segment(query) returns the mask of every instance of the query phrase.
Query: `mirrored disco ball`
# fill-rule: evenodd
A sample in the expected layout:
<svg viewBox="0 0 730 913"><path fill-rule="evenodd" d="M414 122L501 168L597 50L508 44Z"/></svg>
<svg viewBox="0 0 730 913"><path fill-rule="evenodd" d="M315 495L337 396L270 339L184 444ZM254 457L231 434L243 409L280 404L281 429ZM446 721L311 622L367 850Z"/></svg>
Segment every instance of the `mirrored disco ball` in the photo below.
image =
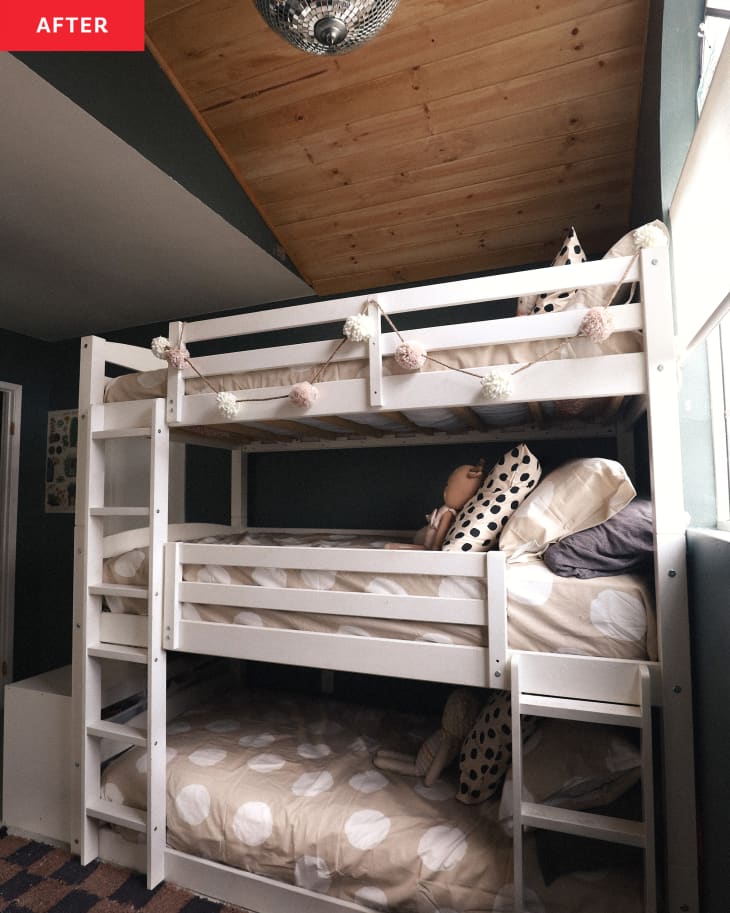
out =
<svg viewBox="0 0 730 913"><path fill-rule="evenodd" d="M389 20L399 0L255 0L256 7L268 25L295 47L315 55L328 55L343 54L365 43L377 34Z"/></svg>

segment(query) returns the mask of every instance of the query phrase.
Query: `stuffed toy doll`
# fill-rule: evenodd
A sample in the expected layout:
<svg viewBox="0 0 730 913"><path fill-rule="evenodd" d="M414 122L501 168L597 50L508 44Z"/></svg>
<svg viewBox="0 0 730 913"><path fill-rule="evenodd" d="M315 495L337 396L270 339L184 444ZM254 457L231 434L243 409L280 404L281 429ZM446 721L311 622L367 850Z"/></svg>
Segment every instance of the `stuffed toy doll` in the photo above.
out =
<svg viewBox="0 0 730 913"><path fill-rule="evenodd" d="M430 786L436 781L443 771L458 755L465 737L471 730L483 703L483 697L477 692L463 688L458 688L449 695L443 710L440 729L435 732L424 742L415 758L403 753L380 749L373 758L374 765L381 769L424 778L425 785Z"/></svg>
<svg viewBox="0 0 730 913"><path fill-rule="evenodd" d="M417 533L413 544L407 543L390 543L385 547L390 548L440 550L449 528L460 510L479 489L483 478L483 459L476 465L463 465L454 470L449 477L443 492L443 504L426 516L429 524Z"/></svg>

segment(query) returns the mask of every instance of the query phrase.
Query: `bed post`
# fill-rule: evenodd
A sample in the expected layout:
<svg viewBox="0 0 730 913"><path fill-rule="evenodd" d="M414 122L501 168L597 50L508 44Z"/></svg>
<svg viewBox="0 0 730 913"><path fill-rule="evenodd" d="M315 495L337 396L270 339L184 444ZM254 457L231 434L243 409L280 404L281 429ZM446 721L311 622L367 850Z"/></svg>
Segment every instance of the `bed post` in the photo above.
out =
<svg viewBox="0 0 730 913"><path fill-rule="evenodd" d="M169 365L167 375L167 388L166 411L167 421L169 425L179 424L182 420L182 410L185 388L184 371ZM169 323L168 338L173 346L180 346L183 342L184 323L179 321Z"/></svg>
<svg viewBox="0 0 730 913"><path fill-rule="evenodd" d="M662 723L667 895L666 910L670 913L698 913L697 853L689 631L685 546L685 519L682 494L682 471L679 430L677 375L667 248L653 248L641 250L641 281L644 315L650 464L656 539L655 573L659 655L662 671Z"/></svg>
<svg viewBox="0 0 730 913"><path fill-rule="evenodd" d="M368 309L367 313L373 325L374 331L368 345L370 396L370 405L374 407L382 407L384 403L383 392L382 357L381 314L377 301L371 299L367 304Z"/></svg>
<svg viewBox="0 0 730 913"><path fill-rule="evenodd" d="M233 528L242 530L247 528L248 522L247 508L248 496L248 455L238 448L231 451L231 499L230 524Z"/></svg>
<svg viewBox="0 0 730 913"><path fill-rule="evenodd" d="M510 679L506 591L506 567L505 554L497 550L492 550L486 553L487 589L489 684L491 688L507 690L510 686Z"/></svg>

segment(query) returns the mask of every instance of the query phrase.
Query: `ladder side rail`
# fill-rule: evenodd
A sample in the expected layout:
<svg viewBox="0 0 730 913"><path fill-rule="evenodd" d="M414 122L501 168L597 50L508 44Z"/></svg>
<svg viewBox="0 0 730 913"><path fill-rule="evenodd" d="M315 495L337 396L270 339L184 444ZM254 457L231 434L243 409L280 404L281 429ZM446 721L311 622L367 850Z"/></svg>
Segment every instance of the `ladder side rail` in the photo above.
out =
<svg viewBox="0 0 730 913"><path fill-rule="evenodd" d="M652 708L651 680L648 667L642 666L640 670L640 678L639 682L642 723L640 732L641 744L641 768L642 814L645 834L644 849L644 905L645 913L657 913L656 861L655 819L654 810L654 772L653 767Z"/></svg>
<svg viewBox="0 0 730 913"><path fill-rule="evenodd" d="M166 835L166 655L163 649L163 609L164 545L167 536L168 512L169 431L165 419L166 400L158 399L155 404L150 445L150 539L148 565L148 688L147 743L148 760L147 771L147 886L152 890L164 877L164 859Z"/></svg>
<svg viewBox="0 0 730 913"><path fill-rule="evenodd" d="M667 894L667 913L698 913L699 903L694 762L692 741L687 735L693 731L685 534L686 527L681 482L683 476L680 443L677 372L669 271L668 249L652 248L641 251L640 258L648 397L647 401L652 492L655 516L655 575L659 656L662 669L662 768L665 811Z"/></svg>
<svg viewBox="0 0 730 913"><path fill-rule="evenodd" d="M93 432L102 428L104 407L90 405L94 387L94 376L103 371L101 348L92 338L82 341L82 366L77 453L77 470L80 483L77 487L74 542L73 615L72 710L73 744L71 776L72 821L70 839L72 848L78 851L83 865L87 864L98 856L98 824L85 813L89 802L98 800L100 793L100 747L98 741L87 734L87 723L100 719L101 707L101 666L88 653L88 646L99 642L101 596L90 594L90 586L101 582L101 571L103 560L103 519L89 517L89 505L99 502L104 490L104 444L93 440Z"/></svg>

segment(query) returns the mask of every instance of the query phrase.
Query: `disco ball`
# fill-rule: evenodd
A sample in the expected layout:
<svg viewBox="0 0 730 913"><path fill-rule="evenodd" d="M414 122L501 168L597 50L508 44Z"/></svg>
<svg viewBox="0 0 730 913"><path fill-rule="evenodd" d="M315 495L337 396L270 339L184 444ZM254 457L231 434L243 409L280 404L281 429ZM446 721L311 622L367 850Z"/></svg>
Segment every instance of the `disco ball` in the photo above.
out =
<svg viewBox="0 0 730 913"><path fill-rule="evenodd" d="M340 55L355 49L375 36L385 25L393 14L399 0L255 0L255 5L267 24L278 34L295 47L314 55Z"/></svg>

